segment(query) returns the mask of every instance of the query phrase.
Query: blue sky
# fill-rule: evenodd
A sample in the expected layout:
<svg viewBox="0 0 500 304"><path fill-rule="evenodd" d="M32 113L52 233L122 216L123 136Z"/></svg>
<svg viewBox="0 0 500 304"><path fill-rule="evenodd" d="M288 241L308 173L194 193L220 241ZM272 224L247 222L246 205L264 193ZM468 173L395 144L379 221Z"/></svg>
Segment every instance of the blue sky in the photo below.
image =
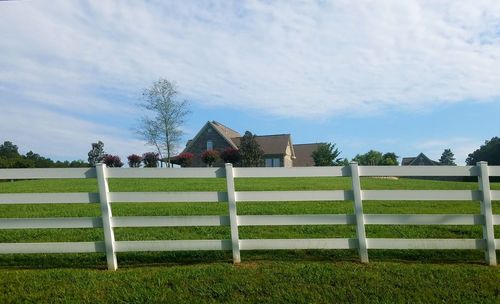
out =
<svg viewBox="0 0 500 304"><path fill-rule="evenodd" d="M486 140L500 134L500 3L496 1L376 1L101 1L34 1L0 2L0 131L0 141L12 140L24 154L29 150L57 159L86 159L92 141L104 140L106 152L122 156L153 150L132 132L141 114L137 106L142 90L160 77L175 81L183 98L190 100L192 113L185 125L185 141L193 136L207 120L216 120L242 133L247 129L257 134L291 133L294 143L335 142L347 158L375 149L411 157L422 151L437 160L444 148L451 148L460 164L464 163L466 156Z"/></svg>

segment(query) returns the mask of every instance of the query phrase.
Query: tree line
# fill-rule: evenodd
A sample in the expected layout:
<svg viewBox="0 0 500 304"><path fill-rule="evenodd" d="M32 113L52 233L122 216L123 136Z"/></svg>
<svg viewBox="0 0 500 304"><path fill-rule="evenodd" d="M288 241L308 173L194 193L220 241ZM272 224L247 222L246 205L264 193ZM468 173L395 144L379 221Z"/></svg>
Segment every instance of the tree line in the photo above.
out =
<svg viewBox="0 0 500 304"><path fill-rule="evenodd" d="M55 161L49 158L40 155L30 150L30 151L23 155L19 151L18 146L10 141L5 141L0 146L0 168L67 168L90 167L89 163L82 160L64 161Z"/></svg>
<svg viewBox="0 0 500 304"><path fill-rule="evenodd" d="M107 154L104 150L104 142L92 143L92 147L88 154L88 161L79 160L67 161L56 161L38 154L30 150L24 155L19 152L18 146L9 141L5 141L0 146L0 168L68 168L91 167L99 163L104 163L109 167L120 167L125 166L118 155ZM198 156L210 167L219 159L226 163L231 163L236 166L249 167L258 167L264 165L264 153L256 140L256 135L247 130L241 140L239 149L227 148L221 151L213 150L208 150ZM500 137L494 137L490 140L486 140L484 144L467 156L466 165L474 165L480 161L487 161L489 165L500 165ZM335 144L322 142L312 154L315 166L345 166L349 164L349 159L340 157L341 152ZM366 153L356 155L352 160L361 165L392 166L399 166L398 156L393 152L383 153L379 151L371 150ZM132 154L127 157L128 166L132 168L145 167L157 167L163 162L168 162L162 158L158 152L146 152L141 155ZM170 163L185 167L190 167L194 156L191 152L185 152L170 158ZM444 149L438 164L452 166L456 165L454 155L451 149Z"/></svg>

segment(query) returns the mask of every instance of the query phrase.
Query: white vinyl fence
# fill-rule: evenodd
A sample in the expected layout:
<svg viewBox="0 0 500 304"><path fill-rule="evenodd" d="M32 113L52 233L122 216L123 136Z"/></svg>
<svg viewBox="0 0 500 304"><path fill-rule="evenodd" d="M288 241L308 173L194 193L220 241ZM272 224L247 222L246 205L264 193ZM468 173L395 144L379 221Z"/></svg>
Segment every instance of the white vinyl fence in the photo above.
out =
<svg viewBox="0 0 500 304"><path fill-rule="evenodd" d="M0 243L0 254L23 253L71 253L106 252L108 269L117 270L116 253L132 251L226 250L232 250L234 263L240 263L240 250L302 249L358 249L361 262L368 263L368 249L467 249L484 250L487 264L496 265L496 249L500 247L500 239L494 239L494 225L500 225L500 215L492 213L492 200L500 200L500 191L490 190L489 176L500 176L500 166L489 166L483 161L474 166L430 166L408 167L384 166L362 166L352 163L347 167L259 168L233 168L231 164L226 164L225 168L184 168L180 169L120 168L107 168L101 163L95 168L71 169L0 169L0 179L97 178L100 193L24 193L0 194L0 204L51 203L100 203L102 216L94 218L0 218L0 229L59 228L104 228L104 241L98 242L12 243ZM458 215L448 214L419 215L363 214L363 200L424 200L437 201L442 200L481 201L481 214ZM225 177L227 182L227 192L108 192L108 178L216 178ZM478 176L479 190L361 190L360 176ZM317 177L322 176L347 176L352 178L352 190L316 191L235 191L234 179L252 177ZM223 216L112 216L111 204L128 202L228 202L229 215ZM420 239L366 238L365 225L481 225L483 229L483 239ZM238 232L239 226L257 226L262 225L356 225L357 238L283 239L239 239ZM183 226L230 226L231 240L169 240L115 241L113 227L178 227ZM242 216L237 214L237 202L318 201L338 201L342 200L354 201L355 214L297 215L248 215Z"/></svg>

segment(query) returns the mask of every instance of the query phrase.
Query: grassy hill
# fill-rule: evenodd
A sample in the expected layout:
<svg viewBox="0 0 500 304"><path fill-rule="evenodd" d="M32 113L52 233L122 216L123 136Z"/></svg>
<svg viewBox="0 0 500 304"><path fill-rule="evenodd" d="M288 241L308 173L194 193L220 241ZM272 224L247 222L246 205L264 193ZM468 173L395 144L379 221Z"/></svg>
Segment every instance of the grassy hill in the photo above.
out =
<svg viewBox="0 0 500 304"><path fill-rule="evenodd" d="M105 258L103 254L0 255L0 303L31 302L135 302L139 303L164 302L259 302L330 303L334 301L355 302L470 302L493 303L500 301L500 272L498 268L485 266L483 253L479 251L370 250L370 265L359 264L357 252L353 250L242 251L242 265L232 266L230 252L188 252L128 253L118 254L119 270L115 272L105 271ZM441 201L364 201L364 213L429 214L480 214L479 202ZM481 226L431 226L367 225L367 237L402 238L482 238ZM110 179L110 191L225 191L225 179ZM240 227L240 238L314 238L355 237L355 227L350 225L318 225L306 226ZM197 239L230 239L229 227L180 227L176 228L115 228L116 240ZM352 202L327 202L300 202L238 203L238 214L353 214ZM236 191L263 190L338 190L350 188L350 178L268 178L264 179L236 179ZM227 215L226 203L195 203L113 204L113 214L117 216L134 215ZM91 241L103 240L102 229L31 229L27 230L0 230L0 242ZM78 205L74 204L25 205L0 205L0 218L27 217L57 217L98 216L100 212L97 204ZM39 192L97 192L96 179L81 180L31 180L0 183L0 193ZM477 183L469 183L403 179L398 180L363 178L362 189L478 189ZM500 202L494 202L494 213L500 213ZM495 226L495 234L500 236L500 226ZM491 188L500 189L500 184L494 182Z"/></svg>

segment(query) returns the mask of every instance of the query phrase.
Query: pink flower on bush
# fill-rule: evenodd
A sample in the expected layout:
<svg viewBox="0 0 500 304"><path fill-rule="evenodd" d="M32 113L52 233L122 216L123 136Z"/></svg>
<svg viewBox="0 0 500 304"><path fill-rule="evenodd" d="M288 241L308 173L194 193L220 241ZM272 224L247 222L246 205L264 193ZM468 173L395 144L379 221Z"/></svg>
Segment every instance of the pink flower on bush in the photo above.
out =
<svg viewBox="0 0 500 304"><path fill-rule="evenodd" d="M208 151L204 151L201 156L202 160L210 167L212 167L213 163L219 158L219 152L215 150L206 150Z"/></svg>
<svg viewBox="0 0 500 304"><path fill-rule="evenodd" d="M107 167L121 167L123 166L123 162L121 162L120 156L107 154L103 157L103 163L105 163Z"/></svg>
<svg viewBox="0 0 500 304"><path fill-rule="evenodd" d="M193 157L194 159L194 154L189 152L183 152L177 156L177 163L182 167L190 167L192 162Z"/></svg>

